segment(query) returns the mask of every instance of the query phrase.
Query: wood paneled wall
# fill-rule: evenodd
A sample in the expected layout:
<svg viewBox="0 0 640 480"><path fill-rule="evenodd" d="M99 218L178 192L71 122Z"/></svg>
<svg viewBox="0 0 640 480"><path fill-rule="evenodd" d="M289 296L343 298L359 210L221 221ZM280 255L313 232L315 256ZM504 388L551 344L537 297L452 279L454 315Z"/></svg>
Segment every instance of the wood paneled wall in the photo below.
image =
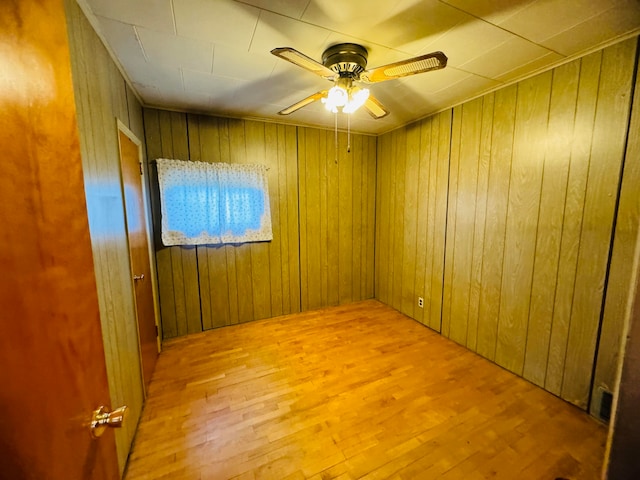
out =
<svg viewBox="0 0 640 480"><path fill-rule="evenodd" d="M621 346L624 341L624 324L629 297L632 293L634 265L632 261L637 244L636 239L640 230L640 79L636 75L636 80L631 119L623 171L613 247L611 254L610 270L606 290L606 299L604 307L600 340L590 410L593 415L598 416L603 391L615 392L618 367L621 357Z"/></svg>
<svg viewBox="0 0 640 480"><path fill-rule="evenodd" d="M347 152L346 134L339 134L337 154L334 132L308 128L299 128L298 133L299 183L300 203L300 241L301 307L303 311L331 305L342 304L373 297L374 238L375 214L376 139L370 136L354 135L352 139L351 152Z"/></svg>
<svg viewBox="0 0 640 480"><path fill-rule="evenodd" d="M143 394L137 326L121 182L116 117L129 127L139 138L143 139L142 109L82 11L74 0L66 0L65 4L70 42L73 79L83 166L83 171L94 263L110 393L110 401L112 408L127 404L129 411L122 428L115 431L120 471L124 469L143 404Z"/></svg>
<svg viewBox="0 0 640 480"><path fill-rule="evenodd" d="M442 334L584 409L589 404L594 364L599 357L597 384L612 386L619 335L622 303L628 292L630 238L638 229L638 173L631 143L625 170L616 239L610 276L609 263L629 118L637 39L631 39L524 81L453 108L450 151L443 153L441 162L450 164L446 216L435 227L446 232L442 313ZM425 121L385 135L379 139L379 174L376 297L415 318L422 312L414 307L421 290L410 291L405 285L423 266L412 268L415 230L431 228L412 203L421 182L410 159L421 143L411 129L424 128ZM597 350L606 284L610 306L602 326L602 340ZM437 250L431 260L440 263L443 253ZM438 320L429 324L437 330ZM426 201L424 193L417 198Z"/></svg>
<svg viewBox="0 0 640 480"><path fill-rule="evenodd" d="M378 162L376 215L376 267L375 286L376 298L430 327L440 332L442 302L447 200L451 122L451 110L442 113L379 137L377 154ZM424 297L424 307L418 307L418 297Z"/></svg>
<svg viewBox="0 0 640 480"><path fill-rule="evenodd" d="M447 248L443 329L445 335L584 409L588 404L615 211L627 130L636 41L631 40L455 108L452 139Z"/></svg>
<svg viewBox="0 0 640 480"><path fill-rule="evenodd" d="M169 338L217 327L373 297L373 240L375 177L375 138L354 135L351 155L341 151L336 165L333 132L267 123L145 109L144 114L146 140L149 159L166 158L264 164L269 166L269 189L274 239L270 242L235 245L187 247L163 247L159 235L159 199L156 180L152 177L154 214L163 336ZM339 141L344 145L345 138L342 134Z"/></svg>

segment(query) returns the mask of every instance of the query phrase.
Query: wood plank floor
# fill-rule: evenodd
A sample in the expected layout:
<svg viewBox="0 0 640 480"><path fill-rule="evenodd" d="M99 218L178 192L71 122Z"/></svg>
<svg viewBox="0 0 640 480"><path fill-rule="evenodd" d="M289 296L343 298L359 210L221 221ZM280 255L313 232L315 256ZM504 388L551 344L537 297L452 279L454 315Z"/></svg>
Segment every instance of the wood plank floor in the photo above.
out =
<svg viewBox="0 0 640 480"><path fill-rule="evenodd" d="M605 427L575 407L491 363L377 301L370 301L223 328L169 341L159 359L128 466L126 479L279 479L510 479L599 479L606 438Z"/></svg>

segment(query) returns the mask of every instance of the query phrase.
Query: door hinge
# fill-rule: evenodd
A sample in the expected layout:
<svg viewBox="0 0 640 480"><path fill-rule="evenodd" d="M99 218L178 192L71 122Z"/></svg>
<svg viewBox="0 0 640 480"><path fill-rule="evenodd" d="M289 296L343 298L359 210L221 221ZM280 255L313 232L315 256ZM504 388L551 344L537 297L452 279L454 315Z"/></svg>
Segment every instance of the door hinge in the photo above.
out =
<svg viewBox="0 0 640 480"><path fill-rule="evenodd" d="M159 334L158 325L155 325L156 338L157 336L158 338Z"/></svg>
<svg viewBox="0 0 640 480"><path fill-rule="evenodd" d="M139 162L140 175L143 175L143 167L142 162Z"/></svg>

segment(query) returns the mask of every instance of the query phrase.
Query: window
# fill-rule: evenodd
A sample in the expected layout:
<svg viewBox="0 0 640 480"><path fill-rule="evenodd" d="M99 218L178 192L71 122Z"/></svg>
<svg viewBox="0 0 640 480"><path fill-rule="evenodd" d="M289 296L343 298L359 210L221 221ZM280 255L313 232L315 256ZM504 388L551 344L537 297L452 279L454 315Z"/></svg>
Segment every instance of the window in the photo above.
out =
<svg viewBox="0 0 640 480"><path fill-rule="evenodd" d="M211 163L162 159L157 159L162 219L162 240L164 245L185 245L235 243L272 240L272 233L266 167L259 165Z"/></svg>

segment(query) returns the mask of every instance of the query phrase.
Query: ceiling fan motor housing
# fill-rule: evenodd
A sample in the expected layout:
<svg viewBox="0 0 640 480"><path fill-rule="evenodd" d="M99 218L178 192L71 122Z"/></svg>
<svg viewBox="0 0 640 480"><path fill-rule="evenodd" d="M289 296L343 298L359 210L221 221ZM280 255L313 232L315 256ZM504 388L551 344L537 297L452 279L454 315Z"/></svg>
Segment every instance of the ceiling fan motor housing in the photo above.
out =
<svg viewBox="0 0 640 480"><path fill-rule="evenodd" d="M345 43L332 46L325 50L322 56L323 65L328 68L336 72L340 77L359 78L360 74L365 70L367 63L368 52L363 46L351 43Z"/></svg>

